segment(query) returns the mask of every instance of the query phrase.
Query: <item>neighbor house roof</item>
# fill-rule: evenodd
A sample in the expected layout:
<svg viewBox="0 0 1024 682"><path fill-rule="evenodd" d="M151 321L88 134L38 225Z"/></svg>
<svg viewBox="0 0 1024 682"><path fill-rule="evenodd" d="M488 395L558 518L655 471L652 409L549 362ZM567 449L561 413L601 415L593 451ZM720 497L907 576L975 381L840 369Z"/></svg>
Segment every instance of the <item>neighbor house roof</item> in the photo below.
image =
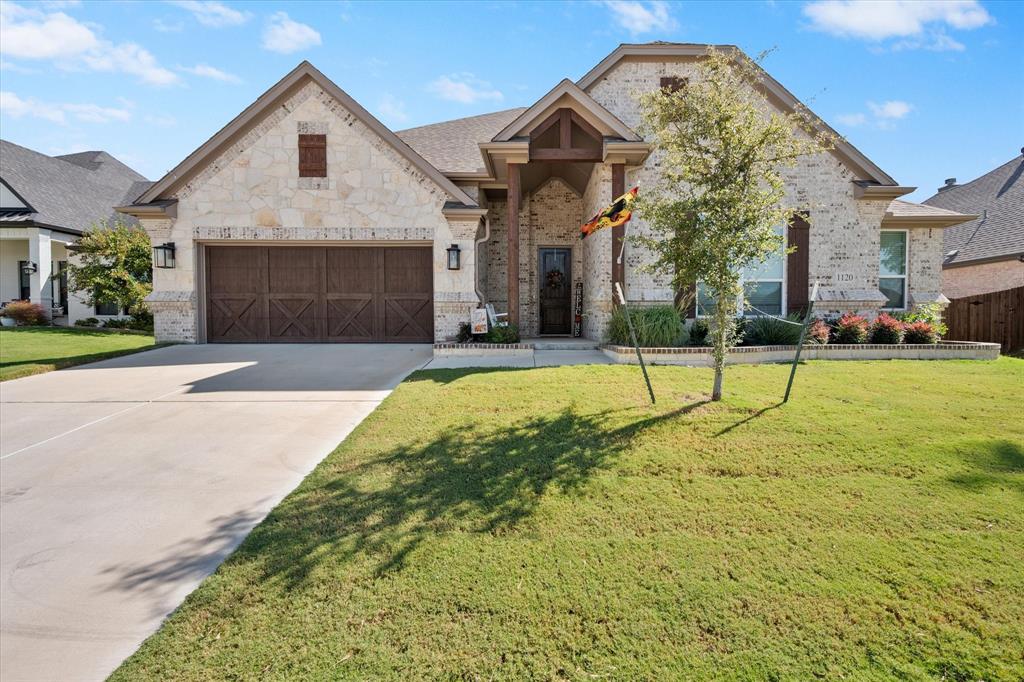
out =
<svg viewBox="0 0 1024 682"><path fill-rule="evenodd" d="M114 211L114 207L129 201L151 184L141 175L105 152L88 152L61 157L52 157L4 140L0 140L0 177L28 206L30 210L0 212L0 223L38 224L74 234L81 233L100 221L126 220Z"/></svg>
<svg viewBox="0 0 1024 682"><path fill-rule="evenodd" d="M973 214L976 218L946 231L944 237L946 258L944 265L949 266L981 261L1017 258L1024 254L1024 148L1022 154L982 176L963 185L954 185L944 188L923 203L929 206Z"/></svg>
<svg viewBox="0 0 1024 682"><path fill-rule="evenodd" d="M396 132L399 137L434 166L448 175L483 173L485 169L478 143L490 141L495 135L526 110L524 106L495 112L426 125Z"/></svg>
<svg viewBox="0 0 1024 682"><path fill-rule="evenodd" d="M254 102L139 197L133 206L122 207L126 213L142 213L135 207L155 204L172 198L173 191L185 183L238 139L283 103L310 80L343 105L345 109L364 124L461 205L475 206L475 202L436 168L397 136L344 91L307 61L304 61L264 93Z"/></svg>

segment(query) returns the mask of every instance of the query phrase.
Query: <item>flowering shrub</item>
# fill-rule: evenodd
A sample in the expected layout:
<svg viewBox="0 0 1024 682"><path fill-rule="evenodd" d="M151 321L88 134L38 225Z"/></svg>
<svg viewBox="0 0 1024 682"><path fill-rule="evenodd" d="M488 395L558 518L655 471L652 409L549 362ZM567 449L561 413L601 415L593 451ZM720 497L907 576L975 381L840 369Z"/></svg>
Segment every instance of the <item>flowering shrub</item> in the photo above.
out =
<svg viewBox="0 0 1024 682"><path fill-rule="evenodd" d="M23 301L12 301L5 306L2 314L14 320L21 325L36 325L45 324L47 321L46 313L40 304Z"/></svg>
<svg viewBox="0 0 1024 682"><path fill-rule="evenodd" d="M888 314L882 313L875 320L870 329L870 339L871 343L880 344L898 344L902 342L904 334L903 323Z"/></svg>
<svg viewBox="0 0 1024 682"><path fill-rule="evenodd" d="M861 344L866 342L869 328L868 321L862 316L851 313L846 313L836 321L833 331L833 342L841 344Z"/></svg>
<svg viewBox="0 0 1024 682"><path fill-rule="evenodd" d="M824 345L829 342L830 330L829 325L823 320L819 318L814 320L808 328L807 331L806 341L813 344Z"/></svg>
<svg viewBox="0 0 1024 682"><path fill-rule="evenodd" d="M938 342L938 335L933 326L929 323L924 321L910 322L904 326L904 342L908 344L933 344Z"/></svg>
<svg viewBox="0 0 1024 682"><path fill-rule="evenodd" d="M897 318L906 323L925 322L931 326L937 337L944 337L948 331L948 327L943 321L942 317L943 307L936 303L930 303L928 304L920 304L914 307L912 311L898 315Z"/></svg>

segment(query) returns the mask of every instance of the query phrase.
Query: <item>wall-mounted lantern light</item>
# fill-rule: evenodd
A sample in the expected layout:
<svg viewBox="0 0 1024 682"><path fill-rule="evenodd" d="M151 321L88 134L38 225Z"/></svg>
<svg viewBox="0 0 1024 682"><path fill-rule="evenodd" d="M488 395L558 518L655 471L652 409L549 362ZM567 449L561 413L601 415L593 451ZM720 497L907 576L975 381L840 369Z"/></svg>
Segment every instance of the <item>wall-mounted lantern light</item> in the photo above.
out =
<svg viewBox="0 0 1024 682"><path fill-rule="evenodd" d="M175 268L175 245L172 241L163 244L153 247L153 263L156 268Z"/></svg>
<svg viewBox="0 0 1024 682"><path fill-rule="evenodd" d="M460 247L456 244L452 244L447 250L447 266L449 270L460 270Z"/></svg>
<svg viewBox="0 0 1024 682"><path fill-rule="evenodd" d="M27 275L35 274L38 270L38 267L36 263L31 261L26 261L22 267L22 272Z"/></svg>

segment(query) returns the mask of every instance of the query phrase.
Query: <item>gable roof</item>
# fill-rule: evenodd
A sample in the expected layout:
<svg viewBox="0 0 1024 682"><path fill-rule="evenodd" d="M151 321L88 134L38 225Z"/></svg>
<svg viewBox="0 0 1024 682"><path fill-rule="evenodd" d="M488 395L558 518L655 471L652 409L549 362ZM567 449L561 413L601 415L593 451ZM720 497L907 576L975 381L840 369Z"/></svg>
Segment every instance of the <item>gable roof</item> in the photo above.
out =
<svg viewBox="0 0 1024 682"><path fill-rule="evenodd" d="M399 137L434 166L446 174L469 174L486 173L478 144L489 141L503 128L525 111L525 106L511 109L430 124L396 132Z"/></svg>
<svg viewBox="0 0 1024 682"><path fill-rule="evenodd" d="M579 105L582 114L588 114L606 127L613 135L628 141L637 142L643 141L638 135L617 117L568 79L564 79L530 107L524 111L493 137L493 142L505 142L523 134L526 126L549 113L547 110L565 96L573 100Z"/></svg>
<svg viewBox="0 0 1024 682"><path fill-rule="evenodd" d="M135 205L153 203L172 198L168 195L197 173L302 86L311 81L337 100L347 110L434 182L453 199L463 205L476 206L475 202L431 164L310 63L304 61L264 93L230 122L180 163L138 198Z"/></svg>
<svg viewBox="0 0 1024 682"><path fill-rule="evenodd" d="M102 220L112 221L119 218L125 223L133 220L115 213L114 207L125 203L150 184L144 177L105 152L88 152L103 157L94 170L60 157L51 157L5 140L0 140L0 177L31 209L0 213L0 222L34 223L78 235Z"/></svg>
<svg viewBox="0 0 1024 682"><path fill-rule="evenodd" d="M595 66L576 83L582 90L587 91L617 65L622 59L652 57L673 57L681 59L698 59L710 50L739 50L738 46L685 43L658 42L643 44L622 44ZM816 122L825 130L837 136L837 142L833 151L848 167L864 179L883 185L897 185L896 181L834 130L822 119L811 112ZM799 106L806 108L798 99L768 73L761 68L763 76L762 91L769 101L784 111L792 111Z"/></svg>
<svg viewBox="0 0 1024 682"><path fill-rule="evenodd" d="M975 219L947 230L944 236L945 249L947 256L944 265L962 264L977 261L1019 257L1024 253L1024 170L1024 148L1022 154L982 176L963 185L954 185L925 200L925 205L974 214Z"/></svg>
<svg viewBox="0 0 1024 682"><path fill-rule="evenodd" d="M894 199L889 205L883 217L882 227L907 227L914 226L923 227L944 228L962 223L976 217L975 215L965 214L899 199Z"/></svg>

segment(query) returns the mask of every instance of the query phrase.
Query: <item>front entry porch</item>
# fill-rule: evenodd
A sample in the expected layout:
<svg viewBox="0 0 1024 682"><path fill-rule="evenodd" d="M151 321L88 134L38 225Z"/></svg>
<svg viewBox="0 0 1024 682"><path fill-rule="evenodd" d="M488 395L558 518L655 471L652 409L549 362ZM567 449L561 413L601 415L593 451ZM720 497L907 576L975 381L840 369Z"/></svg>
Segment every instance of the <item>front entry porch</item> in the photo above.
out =
<svg viewBox="0 0 1024 682"><path fill-rule="evenodd" d="M2 227L0 231L0 306L15 301L26 300L40 305L54 324L68 324L70 303L68 292L66 267L69 254L67 246L75 240L73 236L39 227Z"/></svg>

